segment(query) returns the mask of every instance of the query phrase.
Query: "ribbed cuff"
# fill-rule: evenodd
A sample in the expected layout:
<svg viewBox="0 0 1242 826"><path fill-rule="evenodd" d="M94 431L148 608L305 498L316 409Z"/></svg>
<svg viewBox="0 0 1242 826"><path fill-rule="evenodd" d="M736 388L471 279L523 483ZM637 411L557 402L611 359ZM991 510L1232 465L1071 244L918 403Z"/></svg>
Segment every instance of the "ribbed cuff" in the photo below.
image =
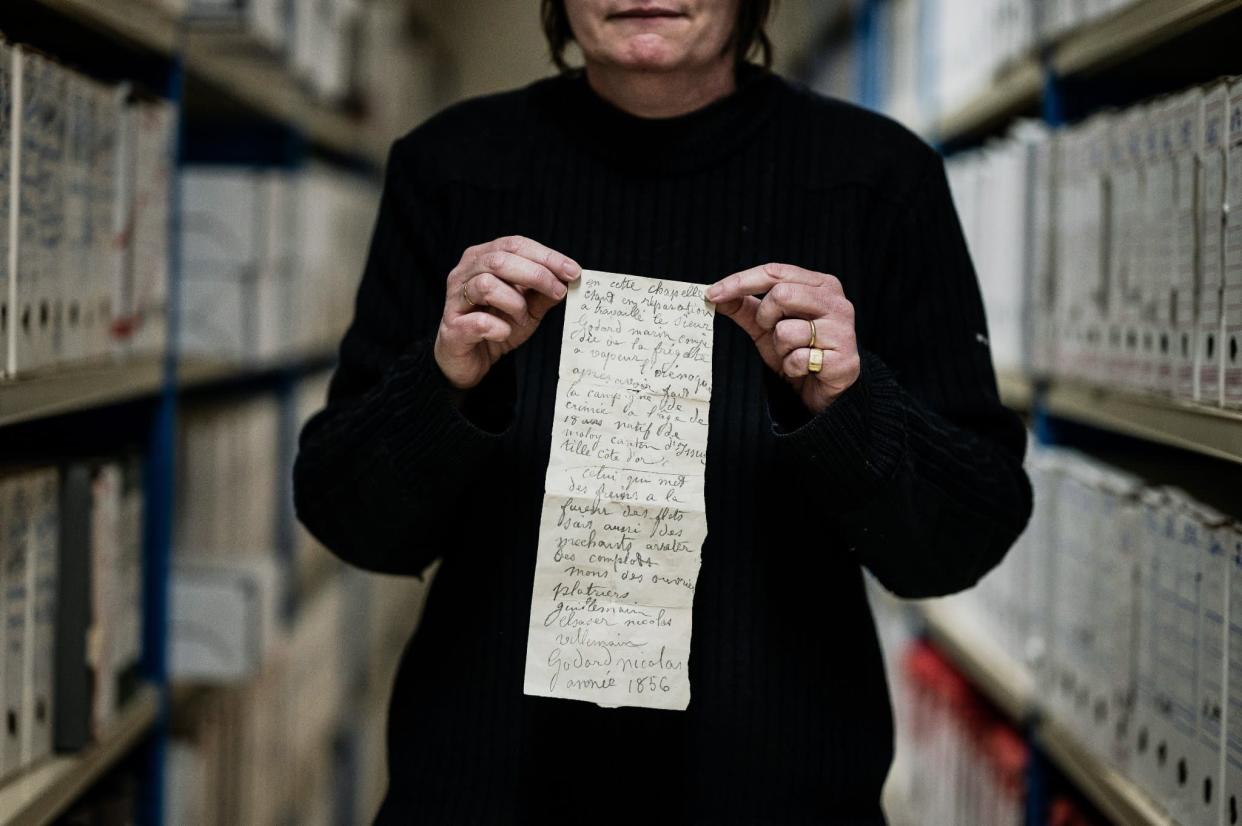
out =
<svg viewBox="0 0 1242 826"><path fill-rule="evenodd" d="M787 381L772 370L764 370L764 380L769 418L772 422L774 431L779 435L788 434L806 425L814 417Z"/></svg>
<svg viewBox="0 0 1242 826"><path fill-rule="evenodd" d="M901 391L890 371L878 357L865 352L861 354L861 368L858 380L826 408L795 429L786 431L778 427L774 428L779 447L806 464L820 486L825 487L839 503L848 503L861 500L892 475L906 453L905 410Z"/></svg>
<svg viewBox="0 0 1242 826"><path fill-rule="evenodd" d="M415 491L428 485L441 485L481 460L493 449L513 419L513 376L511 364L497 365L479 386L468 392L465 400L458 403L454 390L436 364L431 345L419 341L396 361L387 373L382 391L386 415L372 424L378 428L381 444L399 480Z"/></svg>

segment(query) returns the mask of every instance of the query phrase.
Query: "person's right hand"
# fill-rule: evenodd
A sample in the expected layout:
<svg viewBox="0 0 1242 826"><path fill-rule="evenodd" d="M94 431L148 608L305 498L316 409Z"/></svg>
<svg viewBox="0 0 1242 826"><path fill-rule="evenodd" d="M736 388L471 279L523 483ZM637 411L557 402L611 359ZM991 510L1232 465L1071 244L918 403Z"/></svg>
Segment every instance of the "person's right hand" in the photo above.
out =
<svg viewBox="0 0 1242 826"><path fill-rule="evenodd" d="M445 305L434 347L435 361L452 386L461 390L473 388L481 381L497 360L523 343L531 336L546 313L567 295L566 284L580 277L581 267L570 258L525 237L510 236L467 249L447 280Z"/></svg>

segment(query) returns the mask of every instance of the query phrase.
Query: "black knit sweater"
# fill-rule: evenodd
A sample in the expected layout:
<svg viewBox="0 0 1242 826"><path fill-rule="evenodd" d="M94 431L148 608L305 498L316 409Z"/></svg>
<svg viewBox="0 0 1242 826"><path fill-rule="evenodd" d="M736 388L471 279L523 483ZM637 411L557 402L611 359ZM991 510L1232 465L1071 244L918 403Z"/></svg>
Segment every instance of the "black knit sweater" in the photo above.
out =
<svg viewBox="0 0 1242 826"><path fill-rule="evenodd" d="M394 145L372 246L327 406L303 430L294 478L298 517L324 544L350 563L375 571L415 575L442 558L421 626L405 653L390 702L389 789L379 824L543 823L712 824L881 823L879 796L893 750L890 708L879 649L863 587L863 566L899 596L940 595L968 587L999 560L1026 523L1032 494L1022 468L1023 428L998 402L979 291L939 159L925 144L891 121L747 68L734 94L694 113L663 121L629 116L596 96L580 74L549 79L515 92L466 102L439 115ZM763 262L783 262L837 275L854 305L862 366L859 382L814 417L762 363L749 337L728 318L717 316L706 488L708 532L695 599L688 712L618 709L523 695L523 670L543 483L550 446L563 306L462 401L452 393L431 354L448 274L467 247L511 233L532 237L594 269L707 283Z"/></svg>

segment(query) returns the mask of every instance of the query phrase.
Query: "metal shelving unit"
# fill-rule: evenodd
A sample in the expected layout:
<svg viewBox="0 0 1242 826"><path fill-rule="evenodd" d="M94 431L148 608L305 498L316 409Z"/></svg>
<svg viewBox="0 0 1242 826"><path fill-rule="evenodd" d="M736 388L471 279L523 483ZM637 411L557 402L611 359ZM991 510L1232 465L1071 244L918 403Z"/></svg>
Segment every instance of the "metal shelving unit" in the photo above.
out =
<svg viewBox="0 0 1242 826"><path fill-rule="evenodd" d="M162 358L146 357L119 363L75 366L0 382L0 427L61 414L114 404L155 395L160 389L163 376Z"/></svg>
<svg viewBox="0 0 1242 826"><path fill-rule="evenodd" d="M55 757L10 780L0 788L0 824L7 826L40 826L51 823L60 815L88 788L126 755L145 736L155 723L160 711L160 692L153 686L143 686L136 694L102 738L96 743L74 755Z"/></svg>
<svg viewBox="0 0 1242 826"><path fill-rule="evenodd" d="M1036 728L1035 739L1043 752L1083 793L1103 813L1118 823L1140 826L1176 826L1176 822L1170 817L1130 780L1110 766L1087 754L1077 743L1073 733L1054 721L1043 718Z"/></svg>
<svg viewBox="0 0 1242 826"><path fill-rule="evenodd" d="M330 367L336 359L335 342L258 363L182 357L172 349L156 355L72 365L0 381L0 428L67 414L78 414L87 429L107 407L141 400L142 407L121 412L145 440L143 552L143 658L140 671L146 683L99 742L78 753L46 760L0 785L0 826L51 823L141 743L143 747L135 805L137 822L153 826L163 822L164 770L170 719L167 652L178 409L186 393L272 392L286 408L292 401L289 389L300 376ZM127 52L141 58L148 88L176 104L185 118L188 80L191 117L224 115L236 128L268 136L274 123L288 140L290 161L301 160L311 146L350 165L378 168L384 163L366 143L365 124L313 97L284 63L252 38L220 28L202 28L141 0L27 0L75 30L75 46L94 55L95 32L101 53ZM169 218L168 340L177 341L181 271L177 210ZM170 203L179 204L178 176L171 176ZM36 47L42 46L36 29L25 34ZM178 143L178 160L184 157L184 143ZM75 54L59 55L72 64Z"/></svg>
<svg viewBox="0 0 1242 826"><path fill-rule="evenodd" d="M1029 57L1004 69L986 91L938 119L935 129L935 137L943 144L986 130L1021 112L1034 108L1039 102L1043 85L1043 69L1035 58Z"/></svg>
<svg viewBox="0 0 1242 826"><path fill-rule="evenodd" d="M42 5L67 17L78 20L108 36L120 38L135 46L170 57L177 47L177 23L167 12L153 3L136 0L38 0Z"/></svg>
<svg viewBox="0 0 1242 826"><path fill-rule="evenodd" d="M1242 463L1242 411L1220 410L1153 396L1146 396L1073 383L1052 382L1041 400L1043 409L1051 415L1237 463Z"/></svg>
<svg viewBox="0 0 1242 826"><path fill-rule="evenodd" d="M147 51L184 61L185 74L212 87L229 99L302 133L312 144L338 154L357 158L376 169L382 168L385 159L381 151L366 140L366 123L312 97L278 56L251 37L239 31L177 19L153 3L136 0L36 0L45 7Z"/></svg>
<svg viewBox="0 0 1242 826"><path fill-rule="evenodd" d="M162 357L150 356L117 363L73 366L0 383L0 427L152 397L162 392L164 367ZM220 359L189 358L180 360L177 371L177 391L196 389L208 385L242 381L277 373L302 373L331 366L336 356L335 347L325 345L265 362L241 363Z"/></svg>
<svg viewBox="0 0 1242 826"><path fill-rule="evenodd" d="M1002 371L996 375L1001 400L1010 408L1021 411L1038 411L1051 416L1228 461L1242 464L1242 411L1216 408L1154 395L1147 395L1074 381L1056 380L1037 382L1019 373Z"/></svg>
<svg viewBox="0 0 1242 826"><path fill-rule="evenodd" d="M918 609L930 639L967 677L975 687L1017 724L1031 727L1034 741L1044 756L1076 784L1077 788L1103 813L1117 823L1129 826L1176 826L1175 822L1128 778L1087 752L1080 746L1074 733L1041 712L1037 691L1029 672L960 619L950 603L934 602L920 603Z"/></svg>
<svg viewBox="0 0 1242 826"><path fill-rule="evenodd" d="M1014 115L1042 105L1045 123L1061 124L1065 78L1086 77L1167 44L1242 7L1242 0L1144 0L1130 7L1068 33L1045 45L1041 58L1030 57L1002 70L988 89L938 120L934 135L943 145L990 131ZM1027 727L1032 746L1067 777L1113 822L1136 826L1174 826L1174 821L1133 782L1083 748L1074 732L1043 714L1029 675L1008 656L957 618L949 605L931 603L919 607L928 636L989 699L1019 725ZM1002 398L1007 405L1242 464L1242 412L1225 411L1157 397L1063 381L1037 383L1021 375L1003 373L997 377Z"/></svg>
<svg viewBox="0 0 1242 826"><path fill-rule="evenodd" d="M1032 56L1000 72L988 89L939 118L934 135L941 143L948 143L986 131L1015 114L1033 108L1045 94L1047 71L1058 77L1086 75L1108 68L1126 59L1162 45L1181 35L1206 25L1223 15L1242 7L1242 0L1144 0L1134 5L1063 35L1048 45L1043 64Z"/></svg>
<svg viewBox="0 0 1242 826"><path fill-rule="evenodd" d="M1026 721L1035 710L1035 687L1028 671L962 620L951 602L929 601L918 604L919 611L929 637L938 648L945 653L983 694L1013 720L1020 723Z"/></svg>
<svg viewBox="0 0 1242 826"><path fill-rule="evenodd" d="M1084 74L1103 69L1134 55L1161 45L1180 35L1209 23L1225 13L1242 7L1242 0L1143 0L1143 1L1068 34L1053 45L1050 63L1059 75Z"/></svg>
<svg viewBox="0 0 1242 826"><path fill-rule="evenodd" d="M182 391L195 390L211 385L242 382L277 374L302 374L329 367L336 361L336 349L331 346L323 346L265 361L242 363L220 359L184 358L178 364L178 389Z"/></svg>
<svg viewBox="0 0 1242 826"><path fill-rule="evenodd" d="M1011 409L1021 412L1030 412L1036 399L1036 390L1032 381L1019 372L1002 370L997 372L997 384L1000 397L1002 402Z"/></svg>
<svg viewBox="0 0 1242 826"><path fill-rule="evenodd" d="M296 128L313 144L339 154L359 158L375 169L382 168L385 157L368 141L365 123L332 106L326 105L312 97L278 56L246 34L209 26L191 25L187 27L185 58L188 75L218 90L228 97L255 111Z"/></svg>

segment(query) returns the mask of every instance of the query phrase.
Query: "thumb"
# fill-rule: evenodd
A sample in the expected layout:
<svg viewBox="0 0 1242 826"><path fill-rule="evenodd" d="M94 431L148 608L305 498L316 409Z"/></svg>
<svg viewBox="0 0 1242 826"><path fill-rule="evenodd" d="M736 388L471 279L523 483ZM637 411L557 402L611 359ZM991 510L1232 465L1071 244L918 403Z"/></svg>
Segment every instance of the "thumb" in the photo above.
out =
<svg viewBox="0 0 1242 826"><path fill-rule="evenodd" d="M759 299L753 296L743 296L734 300L722 303L716 305L716 311L728 317L740 326L753 340L757 340L767 332L757 324L757 312L760 305Z"/></svg>
<svg viewBox="0 0 1242 826"><path fill-rule="evenodd" d="M777 373L781 373L781 359L775 348L775 343L769 331L761 327L757 321L757 313L761 300L752 296L744 296L737 299L716 305L717 312L729 318L745 331L755 344L760 355L767 367Z"/></svg>

